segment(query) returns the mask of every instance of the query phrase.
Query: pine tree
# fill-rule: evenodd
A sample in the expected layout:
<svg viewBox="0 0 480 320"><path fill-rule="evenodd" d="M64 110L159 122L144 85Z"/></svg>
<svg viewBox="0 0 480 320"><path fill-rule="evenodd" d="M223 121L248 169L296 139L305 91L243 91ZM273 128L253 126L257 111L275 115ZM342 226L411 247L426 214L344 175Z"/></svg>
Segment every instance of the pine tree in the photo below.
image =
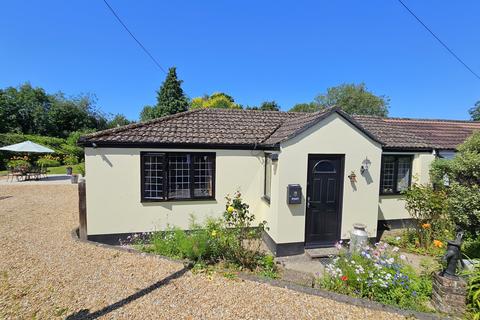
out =
<svg viewBox="0 0 480 320"><path fill-rule="evenodd" d="M188 107L188 100L183 91L180 84L184 81L177 79L176 69L175 67L171 67L165 80L157 93L157 104L153 108L146 106L141 114L141 120L143 121L177 113L187 111Z"/></svg>
<svg viewBox="0 0 480 320"><path fill-rule="evenodd" d="M187 111L188 107L188 101L185 95L181 86L182 81L177 79L176 68L171 67L165 81L160 89L157 93L157 103L156 107L158 110L159 116L169 115L181 112Z"/></svg>

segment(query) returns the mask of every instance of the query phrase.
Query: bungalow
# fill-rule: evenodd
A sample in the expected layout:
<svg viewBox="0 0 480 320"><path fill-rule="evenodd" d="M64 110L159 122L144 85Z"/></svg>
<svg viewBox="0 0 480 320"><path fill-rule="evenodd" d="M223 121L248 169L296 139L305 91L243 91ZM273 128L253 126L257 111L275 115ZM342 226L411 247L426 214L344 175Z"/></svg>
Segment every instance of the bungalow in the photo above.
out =
<svg viewBox="0 0 480 320"><path fill-rule="evenodd" d="M266 243L275 255L280 256L301 253L306 248L330 246L340 239L347 239L354 223L363 223L371 237L375 237L383 224L399 227L410 218L400 194L416 179L421 183L428 183L430 163L437 157L451 157L457 146L476 130L480 130L480 122L389 118L370 116L351 116L334 107L315 113L301 113L246 110L200 109L86 135L79 140L85 148L85 160L88 177L86 192L88 237L93 240L112 241L131 233L163 230L168 224L188 229L191 213L201 220L209 216L220 216L225 209L224 197L239 190L260 222L265 220L269 228L265 235Z"/></svg>

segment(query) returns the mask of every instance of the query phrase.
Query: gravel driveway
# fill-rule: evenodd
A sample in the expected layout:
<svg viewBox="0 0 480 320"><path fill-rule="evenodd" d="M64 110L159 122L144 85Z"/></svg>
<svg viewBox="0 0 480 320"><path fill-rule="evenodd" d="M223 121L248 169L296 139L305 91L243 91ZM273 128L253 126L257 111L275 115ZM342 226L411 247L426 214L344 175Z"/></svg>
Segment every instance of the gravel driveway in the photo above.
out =
<svg viewBox="0 0 480 320"><path fill-rule="evenodd" d="M45 319L58 318L81 319L85 318L122 319L230 319L234 318L257 319L396 319L400 316L362 308L265 284L240 280L229 280L217 274L211 278L204 275L194 275L184 270L182 265L154 257L137 255L74 241L70 234L77 218L77 190L75 185L18 185L0 187L0 319Z"/></svg>

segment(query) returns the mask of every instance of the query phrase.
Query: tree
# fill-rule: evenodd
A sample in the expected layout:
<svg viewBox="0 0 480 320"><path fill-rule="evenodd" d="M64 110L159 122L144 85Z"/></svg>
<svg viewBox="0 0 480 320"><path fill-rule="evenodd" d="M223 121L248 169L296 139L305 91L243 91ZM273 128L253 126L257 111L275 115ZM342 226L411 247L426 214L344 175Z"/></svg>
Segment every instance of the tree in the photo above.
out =
<svg viewBox="0 0 480 320"><path fill-rule="evenodd" d="M322 109L324 108L318 105L318 104L314 102L309 102L311 103L300 103L293 106L289 111L292 112L314 112Z"/></svg>
<svg viewBox="0 0 480 320"><path fill-rule="evenodd" d="M193 98L190 105L190 109L209 108L235 109L241 109L241 106L235 103L234 99L229 94L218 92L211 95L206 95L202 97Z"/></svg>
<svg viewBox="0 0 480 320"><path fill-rule="evenodd" d="M480 121L480 101L477 101L473 107L469 109L469 112L472 120L475 121Z"/></svg>
<svg viewBox="0 0 480 320"><path fill-rule="evenodd" d="M257 106L251 107L246 107L247 110L252 110L271 111L280 111L281 108L280 107L277 103L276 101L265 101L261 103L260 107L255 107Z"/></svg>
<svg viewBox="0 0 480 320"><path fill-rule="evenodd" d="M47 129L47 119L46 114L50 105L50 100L43 88L33 88L28 82L16 88L12 86L0 91L0 125L0 132L14 132L30 134L34 133L45 134Z"/></svg>
<svg viewBox="0 0 480 320"><path fill-rule="evenodd" d="M344 111L350 114L371 115L386 117L388 114L389 98L385 96L375 96L372 92L368 91L364 83L357 84L344 84L334 87L328 88L326 94L321 94L316 97L314 102L308 105L303 104L297 107L297 105L289 111L298 111L315 112L329 107L338 106Z"/></svg>
<svg viewBox="0 0 480 320"><path fill-rule="evenodd" d="M141 110L140 115L140 121L142 121L142 122L157 118L158 116L156 110L154 106L147 105Z"/></svg>
<svg viewBox="0 0 480 320"><path fill-rule="evenodd" d="M480 236L480 132L476 132L461 145L458 147L458 152L454 158L450 160L440 159L434 161L430 174L434 183L440 188L447 182L448 186L446 190L448 198L447 199L448 211L452 220L464 230L466 231L467 236L474 238Z"/></svg>
<svg viewBox="0 0 480 320"><path fill-rule="evenodd" d="M62 93L50 94L46 93L44 89L37 87L33 87L28 82L17 87L8 87L4 89L0 89L0 132L12 132L28 134L46 135L56 137L66 137L70 132L79 130L90 129L105 129L107 124L107 120L103 113L96 107L96 98L92 95L81 95L77 97L67 97Z"/></svg>
<svg viewBox="0 0 480 320"><path fill-rule="evenodd" d="M146 106L141 112L140 117L143 121L177 113L187 111L189 103L181 87L183 81L178 79L175 67L170 67L165 80L157 93L157 104L153 107Z"/></svg>
<svg viewBox="0 0 480 320"><path fill-rule="evenodd" d="M133 122L129 120L122 114L116 114L108 121L107 126L109 128L113 128L123 126L131 123Z"/></svg>
<svg viewBox="0 0 480 320"><path fill-rule="evenodd" d="M60 137L67 137L72 131L80 131L88 129L93 129L102 130L107 128L107 120L105 115L96 108L96 97L92 95L82 95L68 99L63 93L60 92L52 96L51 105L48 111L48 135Z"/></svg>

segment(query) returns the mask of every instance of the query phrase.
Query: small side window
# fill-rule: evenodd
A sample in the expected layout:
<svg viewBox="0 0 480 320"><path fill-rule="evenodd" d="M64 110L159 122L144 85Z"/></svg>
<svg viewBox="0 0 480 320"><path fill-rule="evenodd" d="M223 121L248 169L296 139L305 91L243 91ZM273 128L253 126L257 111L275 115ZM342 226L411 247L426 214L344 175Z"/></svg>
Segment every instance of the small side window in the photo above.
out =
<svg viewBox="0 0 480 320"><path fill-rule="evenodd" d="M271 197L271 189L272 169L272 159L271 159L269 154L266 154L265 159L265 171L264 190L264 198L268 201L270 201Z"/></svg>
<svg viewBox="0 0 480 320"><path fill-rule="evenodd" d="M382 156L381 177L381 181L380 194L398 194L404 191L410 187L411 183L412 157L410 156L392 155Z"/></svg>

